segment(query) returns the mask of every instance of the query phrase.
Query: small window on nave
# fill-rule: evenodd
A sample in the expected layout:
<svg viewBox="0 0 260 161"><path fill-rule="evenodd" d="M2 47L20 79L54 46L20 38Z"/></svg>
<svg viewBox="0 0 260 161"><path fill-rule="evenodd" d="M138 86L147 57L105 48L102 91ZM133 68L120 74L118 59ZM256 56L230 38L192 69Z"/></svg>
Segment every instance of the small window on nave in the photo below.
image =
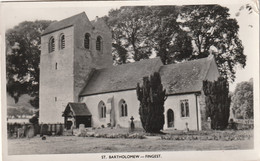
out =
<svg viewBox="0 0 260 161"><path fill-rule="evenodd" d="M189 117L189 104L188 100L182 100L180 101L181 109L181 117Z"/></svg>
<svg viewBox="0 0 260 161"><path fill-rule="evenodd" d="M119 109L121 118L122 117L127 117L128 115L127 102L126 104L125 100L121 100L119 104Z"/></svg>
<svg viewBox="0 0 260 161"><path fill-rule="evenodd" d="M98 106L100 117L101 118L106 118L106 107L104 102L102 101L101 100Z"/></svg>

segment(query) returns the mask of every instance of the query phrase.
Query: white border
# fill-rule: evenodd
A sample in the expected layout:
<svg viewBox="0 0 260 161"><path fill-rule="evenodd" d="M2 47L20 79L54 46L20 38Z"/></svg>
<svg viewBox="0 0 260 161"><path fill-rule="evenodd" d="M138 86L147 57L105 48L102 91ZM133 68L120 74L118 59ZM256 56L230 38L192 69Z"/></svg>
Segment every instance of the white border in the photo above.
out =
<svg viewBox="0 0 260 161"><path fill-rule="evenodd" d="M260 132L259 128L259 72L259 38L251 41L254 42L255 53L254 53L258 62L256 65L254 81L254 101L255 109L254 107L255 119L254 140L255 150L247 150L205 151L185 151L157 152L144 152L122 153L112 153L115 154L161 154L163 157L155 160L208 160L217 161L224 160L222 161L231 160L237 161L240 160L260 160L259 149L260 142L259 137ZM225 0L220 1L212 0L186 0L185 2L181 2L177 0L166 0L164 1L101 1L85 2L81 1L77 2L73 1L74 2L25 2L27 3L20 2L16 2L0 3L0 12L1 20L4 20L4 15L3 8L7 7L11 7L14 9L23 5L24 9L28 9L32 7L48 8L63 7L69 8L72 7L80 7L84 6L92 7L106 5L104 6L125 5L130 5L134 6L139 5L175 5L208 4L218 4L222 5L229 4L240 4L253 3L258 1L249 1ZM89 154L66 154L44 155L16 155L8 156L7 153L8 148L7 147L6 120L5 118L6 108L1 108L2 116L1 121L2 119L1 133L0 135L2 139L3 160L19 160L23 161L34 160L60 160L64 161L75 160L101 160L101 153ZM1 56L0 54L1 62L1 107L6 107L6 96L5 63L5 42L4 31L5 29L4 24L1 23L1 34L0 36L1 40L0 44ZM255 22L259 22L258 18ZM259 35L259 31L255 34ZM143 160L149 160L147 159L140 159ZM117 158L112 160L118 160ZM124 159L127 160L132 160L130 159ZM108 153L104 153L107 155Z"/></svg>

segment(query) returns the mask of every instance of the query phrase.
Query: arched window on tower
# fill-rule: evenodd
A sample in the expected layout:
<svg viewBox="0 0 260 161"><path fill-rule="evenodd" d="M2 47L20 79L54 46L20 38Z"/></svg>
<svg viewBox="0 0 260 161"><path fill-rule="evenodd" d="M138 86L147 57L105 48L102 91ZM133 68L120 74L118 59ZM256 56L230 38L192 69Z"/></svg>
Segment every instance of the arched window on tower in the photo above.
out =
<svg viewBox="0 0 260 161"><path fill-rule="evenodd" d="M53 52L55 49L55 42L54 37L51 37L49 40L49 53Z"/></svg>
<svg viewBox="0 0 260 161"><path fill-rule="evenodd" d="M101 36L98 36L96 42L96 49L97 51L101 51L102 45L102 40Z"/></svg>
<svg viewBox="0 0 260 161"><path fill-rule="evenodd" d="M59 44L60 48L60 49L64 49L65 47L65 36L66 35L62 34L60 36L60 46Z"/></svg>
<svg viewBox="0 0 260 161"><path fill-rule="evenodd" d="M85 34L84 42L84 46L86 49L90 49L90 34L88 33Z"/></svg>
<svg viewBox="0 0 260 161"><path fill-rule="evenodd" d="M126 104L125 100L121 100L119 103L119 108L120 116L123 117L127 117L128 115L127 102Z"/></svg>
<svg viewBox="0 0 260 161"><path fill-rule="evenodd" d="M100 115L100 118L106 118L106 107L103 101L100 101L98 107Z"/></svg>

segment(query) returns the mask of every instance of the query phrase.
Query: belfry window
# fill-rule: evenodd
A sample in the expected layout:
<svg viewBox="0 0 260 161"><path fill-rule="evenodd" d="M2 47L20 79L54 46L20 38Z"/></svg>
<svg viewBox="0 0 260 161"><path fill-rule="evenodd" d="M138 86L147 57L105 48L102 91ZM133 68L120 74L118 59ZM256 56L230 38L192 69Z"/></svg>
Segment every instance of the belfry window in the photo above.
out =
<svg viewBox="0 0 260 161"><path fill-rule="evenodd" d="M102 39L100 36L98 36L96 42L96 50L101 51Z"/></svg>
<svg viewBox="0 0 260 161"><path fill-rule="evenodd" d="M53 52L55 49L55 41L53 37L51 37L49 41L49 53Z"/></svg>
<svg viewBox="0 0 260 161"><path fill-rule="evenodd" d="M64 49L65 47L65 36L66 35L62 34L60 36L60 49Z"/></svg>
<svg viewBox="0 0 260 161"><path fill-rule="evenodd" d="M180 101L181 109L181 117L189 117L189 105L188 100L182 100Z"/></svg>
<svg viewBox="0 0 260 161"><path fill-rule="evenodd" d="M84 42L84 46L86 49L90 49L90 34L86 33L85 35Z"/></svg>

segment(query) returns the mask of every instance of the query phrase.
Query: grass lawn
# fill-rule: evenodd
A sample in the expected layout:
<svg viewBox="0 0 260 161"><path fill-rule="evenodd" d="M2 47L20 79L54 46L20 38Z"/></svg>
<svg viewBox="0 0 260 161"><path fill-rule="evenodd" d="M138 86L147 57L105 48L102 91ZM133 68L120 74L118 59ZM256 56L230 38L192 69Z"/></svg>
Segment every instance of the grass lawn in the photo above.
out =
<svg viewBox="0 0 260 161"><path fill-rule="evenodd" d="M105 138L85 137L67 136L51 136L46 139L47 140L43 140L39 136L29 139L25 138L21 139L8 139L8 155L27 154L58 154L81 153L93 153L116 152L131 152L154 151L179 151L202 150L220 150L249 149L253 149L253 138L248 139L244 140L235 140L231 141L217 140L165 140L157 139L160 137L150 137L147 139L127 139L119 138L115 139ZM99 130L100 134L105 131ZM241 132L238 132L240 136Z"/></svg>

